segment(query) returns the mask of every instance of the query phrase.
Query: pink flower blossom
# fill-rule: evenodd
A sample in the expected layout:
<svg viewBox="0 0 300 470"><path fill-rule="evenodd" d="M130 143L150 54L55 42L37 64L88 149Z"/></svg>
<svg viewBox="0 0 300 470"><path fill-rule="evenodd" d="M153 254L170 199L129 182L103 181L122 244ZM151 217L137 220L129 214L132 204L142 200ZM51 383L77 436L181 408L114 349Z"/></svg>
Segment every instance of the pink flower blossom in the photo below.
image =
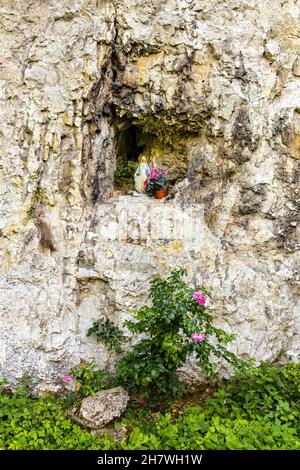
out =
<svg viewBox="0 0 300 470"><path fill-rule="evenodd" d="M194 294L193 299L201 306L205 306L205 305L207 301L207 297L205 297L201 291L196 291Z"/></svg>
<svg viewBox="0 0 300 470"><path fill-rule="evenodd" d="M145 180L144 183L144 187L148 186L147 185L147 180Z"/></svg>
<svg viewBox="0 0 300 470"><path fill-rule="evenodd" d="M65 382L69 382L73 381L74 377L73 379L73 376L69 375L64 375L63 379Z"/></svg>
<svg viewBox="0 0 300 470"><path fill-rule="evenodd" d="M203 333L193 333L191 336L192 340L196 342L201 342L205 341L205 334Z"/></svg>
<svg viewBox="0 0 300 470"><path fill-rule="evenodd" d="M154 178L152 179L156 179L154 180L158 179L158 174L157 173L153 173L152 177Z"/></svg>

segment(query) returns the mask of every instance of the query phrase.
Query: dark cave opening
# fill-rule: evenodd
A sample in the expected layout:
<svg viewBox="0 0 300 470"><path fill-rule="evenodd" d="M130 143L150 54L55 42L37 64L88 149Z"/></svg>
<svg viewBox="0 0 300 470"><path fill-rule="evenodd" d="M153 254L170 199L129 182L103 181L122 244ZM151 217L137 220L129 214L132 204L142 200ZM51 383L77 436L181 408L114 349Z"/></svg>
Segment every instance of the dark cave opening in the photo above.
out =
<svg viewBox="0 0 300 470"><path fill-rule="evenodd" d="M123 123L122 127L116 132L116 156L117 162L120 161L124 162L133 161L138 161L138 158L145 148L145 143L141 142L142 131L138 126L134 125L129 121L124 123Z"/></svg>
<svg viewBox="0 0 300 470"><path fill-rule="evenodd" d="M126 193L134 190L134 173L139 163L139 159L142 153L143 153L150 142L149 136L143 132L142 127L134 124L128 119L123 119L115 124L115 144L116 166L114 181L116 189Z"/></svg>

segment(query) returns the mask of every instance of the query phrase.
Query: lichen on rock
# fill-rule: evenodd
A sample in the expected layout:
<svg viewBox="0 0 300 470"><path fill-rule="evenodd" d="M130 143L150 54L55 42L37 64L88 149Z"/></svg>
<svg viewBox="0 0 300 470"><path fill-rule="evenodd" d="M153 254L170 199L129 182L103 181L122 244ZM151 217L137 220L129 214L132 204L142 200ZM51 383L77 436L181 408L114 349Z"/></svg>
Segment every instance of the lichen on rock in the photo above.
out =
<svg viewBox="0 0 300 470"><path fill-rule="evenodd" d="M129 397L126 391L121 387L117 387L112 389L104 390L97 392L94 397L93 395L83 399L79 412L79 415L74 415L73 418L85 426L91 429L96 430L103 428L107 424L119 418L126 409Z"/></svg>

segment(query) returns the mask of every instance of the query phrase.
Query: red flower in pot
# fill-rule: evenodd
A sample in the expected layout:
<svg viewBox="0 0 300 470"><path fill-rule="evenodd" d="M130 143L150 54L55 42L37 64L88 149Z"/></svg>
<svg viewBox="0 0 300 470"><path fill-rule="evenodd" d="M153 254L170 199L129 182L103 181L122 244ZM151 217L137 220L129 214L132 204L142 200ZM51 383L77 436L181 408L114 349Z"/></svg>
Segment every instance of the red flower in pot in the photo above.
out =
<svg viewBox="0 0 300 470"><path fill-rule="evenodd" d="M158 199L161 199L165 197L167 193L168 180L169 178L168 170L164 168L160 168L155 167L150 169L150 170L147 174L147 179L144 184L147 192L150 196L153 196Z"/></svg>

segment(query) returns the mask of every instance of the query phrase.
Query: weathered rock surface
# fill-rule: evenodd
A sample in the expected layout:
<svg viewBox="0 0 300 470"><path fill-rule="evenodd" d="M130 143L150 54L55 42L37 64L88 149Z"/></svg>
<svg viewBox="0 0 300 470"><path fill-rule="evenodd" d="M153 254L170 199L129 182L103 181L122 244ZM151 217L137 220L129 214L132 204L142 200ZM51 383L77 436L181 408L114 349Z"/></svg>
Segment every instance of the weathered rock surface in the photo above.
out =
<svg viewBox="0 0 300 470"><path fill-rule="evenodd" d="M97 430L114 420L120 417L126 408L129 400L129 396L126 391L126 390L121 387L117 387L112 389L97 392L94 397L90 396L83 400L79 413L79 419L82 424L91 429Z"/></svg>
<svg viewBox="0 0 300 470"><path fill-rule="evenodd" d="M221 2L209 0L129 0L125 2L118 0L0 0L0 373L14 383L27 371L39 388L52 388L59 384L63 374L82 359L96 362L101 366L112 363L109 353L85 335L93 319L104 314L121 324L129 309L145 301L148 282L154 273L164 274L174 267L186 266L191 283L205 284L213 295L212 312L217 322L239 335L234 347L242 356L269 360L283 347L294 357L299 353L300 205L300 157L299 0L225 0ZM130 197L112 198L116 151L128 126L135 126L146 158L164 158L172 168L172 179L178 183L174 198L165 203Z"/></svg>

